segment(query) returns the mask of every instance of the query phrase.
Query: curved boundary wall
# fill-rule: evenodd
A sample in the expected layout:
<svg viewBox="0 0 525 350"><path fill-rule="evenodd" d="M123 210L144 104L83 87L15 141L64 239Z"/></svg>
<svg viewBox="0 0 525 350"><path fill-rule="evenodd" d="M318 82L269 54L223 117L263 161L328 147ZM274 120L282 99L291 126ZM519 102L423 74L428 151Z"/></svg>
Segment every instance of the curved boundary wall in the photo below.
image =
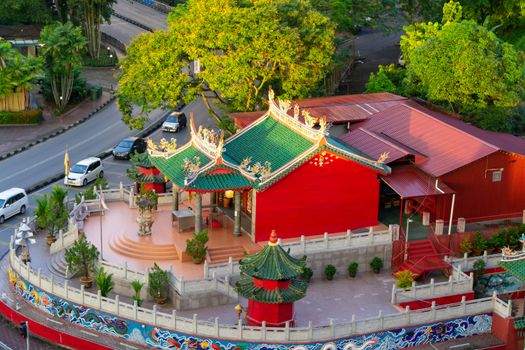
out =
<svg viewBox="0 0 525 350"><path fill-rule="evenodd" d="M315 350L348 350L356 348L365 349L398 349L417 346L486 333L491 333L493 317L491 313L485 313L422 325L353 336L349 338L344 338L306 343L270 343L246 342L224 339L205 338L173 331L127 319L93 309L59 298L36 287L29 283L9 266L9 282L24 299L42 312L46 313L90 330L120 338L126 341L149 346L155 348L195 348L219 350L240 350L245 349L262 350L274 349ZM82 344L76 341L74 345L70 343L66 346L82 349L101 348L92 344ZM13 320L17 322L22 315L17 315ZM60 343L56 338L50 340ZM57 334L56 330L49 334ZM30 329L35 330L35 326Z"/></svg>

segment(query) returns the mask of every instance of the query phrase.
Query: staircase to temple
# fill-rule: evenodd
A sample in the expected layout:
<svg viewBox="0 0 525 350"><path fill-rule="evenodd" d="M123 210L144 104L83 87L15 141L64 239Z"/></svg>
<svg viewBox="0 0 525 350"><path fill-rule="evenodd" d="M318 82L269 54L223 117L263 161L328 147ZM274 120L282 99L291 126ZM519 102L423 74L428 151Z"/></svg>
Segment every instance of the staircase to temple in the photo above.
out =
<svg viewBox="0 0 525 350"><path fill-rule="evenodd" d="M394 275L399 272L405 270L411 271L415 279L425 273L437 270L445 270L450 268L450 264L446 263L443 259L442 254L438 254L433 244L430 240L419 240L415 241L409 242L407 248L407 260L393 273Z"/></svg>
<svg viewBox="0 0 525 350"><path fill-rule="evenodd" d="M68 279L72 277L73 277L70 273L67 277L66 275L67 267L67 263L64 256L64 251L61 251L51 256L49 260L47 262L47 266L50 271L55 275L64 278Z"/></svg>
<svg viewBox="0 0 525 350"><path fill-rule="evenodd" d="M177 260L179 257L176 248L174 244L166 244L150 243L141 241L137 241L132 239L126 235L120 235L113 238L109 243L111 249L116 252L122 255L137 259L162 261L165 260Z"/></svg>
<svg viewBox="0 0 525 350"><path fill-rule="evenodd" d="M241 259L245 257L243 246L227 246L225 247L218 247L208 248L206 260L207 260L208 264L216 264L227 263L231 256L234 263Z"/></svg>

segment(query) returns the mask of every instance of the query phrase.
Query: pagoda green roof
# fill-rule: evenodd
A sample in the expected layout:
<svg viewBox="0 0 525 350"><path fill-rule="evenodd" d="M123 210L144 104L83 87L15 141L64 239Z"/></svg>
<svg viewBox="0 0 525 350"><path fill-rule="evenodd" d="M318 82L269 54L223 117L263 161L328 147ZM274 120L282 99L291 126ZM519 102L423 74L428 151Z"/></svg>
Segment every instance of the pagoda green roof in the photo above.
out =
<svg viewBox="0 0 525 350"><path fill-rule="evenodd" d="M278 244L265 246L260 252L247 256L239 261L240 269L241 273L244 274L261 279L270 280L287 280L292 279L300 275L303 271L306 261L306 256L299 259L293 257L288 253Z"/></svg>
<svg viewBox="0 0 525 350"><path fill-rule="evenodd" d="M185 187L189 190L193 189L203 191L220 191L241 189L248 188L252 186L251 182L245 177L238 173L226 173L222 174L211 174L204 176L198 176L195 181Z"/></svg>
<svg viewBox="0 0 525 350"><path fill-rule="evenodd" d="M304 297L308 286L307 282L298 278L292 279L287 288L283 289L276 288L272 290L268 290L254 285L254 278L243 274L236 285L236 289L239 294L248 299L257 301L263 303L272 304L294 302Z"/></svg>
<svg viewBox="0 0 525 350"><path fill-rule="evenodd" d="M164 183L164 176L159 174L159 175L150 174L148 175L140 173L137 173L136 178L137 181L141 183Z"/></svg>

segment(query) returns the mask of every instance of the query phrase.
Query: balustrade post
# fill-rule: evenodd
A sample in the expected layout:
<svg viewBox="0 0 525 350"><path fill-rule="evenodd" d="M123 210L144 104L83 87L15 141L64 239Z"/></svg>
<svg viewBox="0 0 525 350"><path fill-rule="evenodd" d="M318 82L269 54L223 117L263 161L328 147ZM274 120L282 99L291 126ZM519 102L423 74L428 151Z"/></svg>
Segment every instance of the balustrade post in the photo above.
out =
<svg viewBox="0 0 525 350"><path fill-rule="evenodd" d="M239 319L238 322L237 326L238 328L238 339L241 340L243 339L243 330L242 319Z"/></svg>
<svg viewBox="0 0 525 350"><path fill-rule="evenodd" d="M194 334L197 334L197 314L195 314L197 313L193 314L192 325L192 329Z"/></svg>
<svg viewBox="0 0 525 350"><path fill-rule="evenodd" d="M416 281L412 281L411 289L412 295L412 296L415 300L417 291L416 288Z"/></svg>
<svg viewBox="0 0 525 350"><path fill-rule="evenodd" d="M102 297L100 289L99 291L98 289L97 293L98 309L102 309Z"/></svg>
<svg viewBox="0 0 525 350"><path fill-rule="evenodd" d="M431 308L432 316L432 320L435 321L436 319L436 302L434 301L432 301Z"/></svg>
<svg viewBox="0 0 525 350"><path fill-rule="evenodd" d="M262 321L261 328L261 339L262 341L266 341L266 331L267 333L266 325L266 321Z"/></svg>
<svg viewBox="0 0 525 350"><path fill-rule="evenodd" d="M225 278L226 292L228 295L230 291L229 276L229 275L226 275Z"/></svg>
<svg viewBox="0 0 525 350"><path fill-rule="evenodd" d="M124 272L124 279L127 280L128 278L128 266L127 261L128 260L124 261L124 268L123 266Z"/></svg>
<svg viewBox="0 0 525 350"><path fill-rule="evenodd" d="M41 288L41 268L39 267L37 271L38 282L38 286Z"/></svg>
<svg viewBox="0 0 525 350"><path fill-rule="evenodd" d="M392 285L391 300L391 304L396 304L396 285L394 284Z"/></svg>
<svg viewBox="0 0 525 350"><path fill-rule="evenodd" d="M451 274L449 277L448 283L449 287L449 291L452 292L453 290L453 277Z"/></svg>
<svg viewBox="0 0 525 350"><path fill-rule="evenodd" d="M411 321L411 316L410 312L411 313L410 307L408 304L405 308L406 320L407 325L410 325Z"/></svg>
<svg viewBox="0 0 525 350"><path fill-rule="evenodd" d="M85 290L85 286L83 285L81 285L80 292L81 299L80 303L83 305L85 304L84 302Z"/></svg>
<svg viewBox="0 0 525 350"><path fill-rule="evenodd" d="M230 257L228 257L228 267L231 275L232 274L233 276L233 269L234 271L233 264L233 259L230 255Z"/></svg>
<svg viewBox="0 0 525 350"><path fill-rule="evenodd" d="M134 320L137 320L138 318L138 304L137 300L134 300L133 304L133 308Z"/></svg>
<svg viewBox="0 0 525 350"><path fill-rule="evenodd" d="M374 241L374 235L373 226L369 226L369 229L368 234L370 243L373 243Z"/></svg>
<svg viewBox="0 0 525 350"><path fill-rule="evenodd" d="M31 263L29 261L26 263L27 273L27 281L30 282Z"/></svg>
<svg viewBox="0 0 525 350"><path fill-rule="evenodd" d="M509 299L507 303L507 308L506 312L507 310L506 316L509 317L512 315L512 299Z"/></svg>
<svg viewBox="0 0 525 350"><path fill-rule="evenodd" d="M434 278L431 278L430 283L431 296L434 296L435 287L435 283Z"/></svg>
<svg viewBox="0 0 525 350"><path fill-rule="evenodd" d="M208 279L209 275L209 269L207 260L204 260L204 272L203 270L204 279Z"/></svg>
<svg viewBox="0 0 525 350"><path fill-rule="evenodd" d="M129 199L128 204L129 208L133 208L134 200L134 190L132 186L130 189Z"/></svg>
<svg viewBox="0 0 525 350"><path fill-rule="evenodd" d="M214 333L217 338L219 337L219 318L217 317L215 317L214 328Z"/></svg>
<svg viewBox="0 0 525 350"><path fill-rule="evenodd" d="M303 255L304 254L306 253L306 246L305 239L304 235L301 235L300 240L300 244Z"/></svg>
<svg viewBox="0 0 525 350"><path fill-rule="evenodd" d="M51 287L51 293L54 293L54 279L53 274L50 275Z"/></svg>
<svg viewBox="0 0 525 350"><path fill-rule="evenodd" d="M349 228L346 232L346 244L347 246L351 246L352 242L351 243L352 238L351 235L352 233L350 229Z"/></svg>
<svg viewBox="0 0 525 350"><path fill-rule="evenodd" d="M458 266L462 267L460 266L465 265L465 267L468 261L468 254L466 251L463 256L463 263Z"/></svg>
<svg viewBox="0 0 525 350"><path fill-rule="evenodd" d="M494 310L496 304L497 298L497 294L495 290L494 289L492 296L492 309Z"/></svg>
<svg viewBox="0 0 525 350"><path fill-rule="evenodd" d="M462 296L461 303L462 310L462 314L465 315L466 313L466 296Z"/></svg>
<svg viewBox="0 0 525 350"><path fill-rule="evenodd" d="M335 334L334 325L333 319L329 319L330 333L330 338L333 338Z"/></svg>
<svg viewBox="0 0 525 350"><path fill-rule="evenodd" d="M313 330L312 321L309 321L308 324L308 340L313 340Z"/></svg>
<svg viewBox="0 0 525 350"><path fill-rule="evenodd" d="M184 276L181 276L180 279L180 286L181 284L180 292L182 296L185 292L185 287Z"/></svg>
<svg viewBox="0 0 525 350"><path fill-rule="evenodd" d="M325 232L323 237L324 243L325 250L326 249L330 248L329 247L328 233L326 232Z"/></svg>
<svg viewBox="0 0 525 350"><path fill-rule="evenodd" d="M153 325L156 325L157 323L157 304L154 304L152 310L152 315L153 319L152 321Z"/></svg>
<svg viewBox="0 0 525 350"><path fill-rule="evenodd" d="M172 311L172 315L173 329L176 330L177 318L177 314L176 309L173 309Z"/></svg>
<svg viewBox="0 0 525 350"><path fill-rule="evenodd" d="M123 200L124 200L124 194L123 183L121 182L119 183L119 187L120 199Z"/></svg>
<svg viewBox="0 0 525 350"><path fill-rule="evenodd" d="M472 272L471 271L469 275L470 281L470 289L473 289L474 287L474 273Z"/></svg>
<svg viewBox="0 0 525 350"><path fill-rule="evenodd" d="M351 335L352 335L356 333L356 329L357 325L356 322L356 318L355 314L352 314L351 319ZM311 326L311 321L310 324Z"/></svg>
<svg viewBox="0 0 525 350"><path fill-rule="evenodd" d="M288 340L290 339L290 328L289 321L286 321L285 324L285 339Z"/></svg>
<svg viewBox="0 0 525 350"><path fill-rule="evenodd" d="M378 317L379 321L379 325L380 325L379 329L383 329L384 323L383 311L381 310L379 310Z"/></svg>
<svg viewBox="0 0 525 350"><path fill-rule="evenodd" d="M61 244L61 248L64 248L64 236L63 231L61 228L59 231L59 239Z"/></svg>
<svg viewBox="0 0 525 350"><path fill-rule="evenodd" d="M118 315L120 315L120 296L117 294L115 297L116 313ZM156 306L155 304L154 307Z"/></svg>
<svg viewBox="0 0 525 350"><path fill-rule="evenodd" d="M488 261L488 254L487 250L484 250L483 256L483 260L485 263L485 265Z"/></svg>

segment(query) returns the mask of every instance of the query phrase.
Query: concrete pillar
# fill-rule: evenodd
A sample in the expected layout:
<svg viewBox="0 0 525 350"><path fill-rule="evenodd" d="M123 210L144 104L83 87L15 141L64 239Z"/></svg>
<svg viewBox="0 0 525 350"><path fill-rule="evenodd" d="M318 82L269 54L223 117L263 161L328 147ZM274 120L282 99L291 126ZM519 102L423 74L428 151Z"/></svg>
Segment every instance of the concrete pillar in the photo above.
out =
<svg viewBox="0 0 525 350"><path fill-rule="evenodd" d="M239 191L235 191L234 194L234 229L233 233L236 237L241 235L241 192Z"/></svg>
<svg viewBox="0 0 525 350"><path fill-rule="evenodd" d="M423 211L423 215L422 222L423 226L429 226L430 224L430 212L425 211L424 213Z"/></svg>
<svg viewBox="0 0 525 350"><path fill-rule="evenodd" d="M406 214L407 215L411 213L411 201L410 199L406 199L404 203L404 214Z"/></svg>
<svg viewBox="0 0 525 350"><path fill-rule="evenodd" d="M522 220L522 224L525 224L525 210L523 210Z"/></svg>
<svg viewBox="0 0 525 350"><path fill-rule="evenodd" d="M195 232L197 233L201 231L202 229L202 197L200 193L196 193L195 198L196 198L195 215Z"/></svg>
<svg viewBox="0 0 525 350"><path fill-rule="evenodd" d="M211 192L210 197L210 203L212 207L212 211L213 213L217 212L217 193L215 192Z"/></svg>
<svg viewBox="0 0 525 350"><path fill-rule="evenodd" d="M435 234L438 235L443 235L444 227L444 220L440 219L437 219L435 225Z"/></svg>
<svg viewBox="0 0 525 350"><path fill-rule="evenodd" d="M173 210L179 210L179 190L177 185L173 184L172 192L173 196Z"/></svg>
<svg viewBox="0 0 525 350"><path fill-rule="evenodd" d="M458 218L457 227L457 232L465 232L466 225L466 221L465 218Z"/></svg>

